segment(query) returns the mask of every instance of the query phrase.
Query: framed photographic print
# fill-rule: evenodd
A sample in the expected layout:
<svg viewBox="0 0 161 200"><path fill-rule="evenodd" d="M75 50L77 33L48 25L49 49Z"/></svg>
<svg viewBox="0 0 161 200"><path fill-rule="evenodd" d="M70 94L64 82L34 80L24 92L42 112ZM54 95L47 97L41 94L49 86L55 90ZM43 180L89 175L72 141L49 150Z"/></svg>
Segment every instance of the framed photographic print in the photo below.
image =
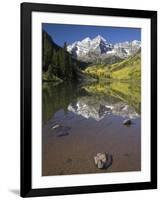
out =
<svg viewBox="0 0 161 200"><path fill-rule="evenodd" d="M56 5L29 3L21 3L21 10L21 193L22 197L89 193L149 189L157 189L157 11L151 11L91 7Z"/></svg>

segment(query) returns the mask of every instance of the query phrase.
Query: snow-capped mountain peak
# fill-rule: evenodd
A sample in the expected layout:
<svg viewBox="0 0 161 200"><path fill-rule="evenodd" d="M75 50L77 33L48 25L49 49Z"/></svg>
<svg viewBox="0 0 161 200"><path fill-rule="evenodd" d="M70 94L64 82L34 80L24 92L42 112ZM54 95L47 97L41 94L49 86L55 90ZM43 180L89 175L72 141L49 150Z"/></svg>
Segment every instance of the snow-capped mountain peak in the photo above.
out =
<svg viewBox="0 0 161 200"><path fill-rule="evenodd" d="M111 58L111 60L113 56L120 58L120 59L125 58L135 53L139 50L141 46L141 42L137 40L121 42L120 43L112 44L105 39L105 38L100 35L98 35L92 39L89 37L87 37L80 41L77 41L72 44L67 46L67 48L68 52L72 54L73 57L81 61L90 62L96 62L102 60L104 60L103 61Z"/></svg>
<svg viewBox="0 0 161 200"><path fill-rule="evenodd" d="M141 42L137 40L133 40L132 43L134 45L141 45Z"/></svg>
<svg viewBox="0 0 161 200"><path fill-rule="evenodd" d="M91 39L89 37L87 37L85 38L80 42L91 42Z"/></svg>
<svg viewBox="0 0 161 200"><path fill-rule="evenodd" d="M106 39L101 36L102 35L98 35L92 40L95 41L100 42L101 41L106 42Z"/></svg>

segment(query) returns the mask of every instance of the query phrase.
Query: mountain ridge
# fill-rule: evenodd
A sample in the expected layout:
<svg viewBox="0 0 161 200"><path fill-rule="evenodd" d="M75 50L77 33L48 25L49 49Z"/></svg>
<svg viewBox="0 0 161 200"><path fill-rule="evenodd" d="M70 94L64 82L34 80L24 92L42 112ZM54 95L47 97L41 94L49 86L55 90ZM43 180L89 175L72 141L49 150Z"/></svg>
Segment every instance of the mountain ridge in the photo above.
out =
<svg viewBox="0 0 161 200"><path fill-rule="evenodd" d="M127 41L113 44L109 42L103 37L100 35L98 35L92 39L89 37L87 37L80 41L76 41L73 43L69 45L67 45L67 50L72 56L74 58L81 61L87 62L98 63L103 62L101 63L111 64L122 59L128 58L127 57L135 54L141 47L141 42L137 40ZM114 56L118 59L117 60L113 59L113 55Z"/></svg>

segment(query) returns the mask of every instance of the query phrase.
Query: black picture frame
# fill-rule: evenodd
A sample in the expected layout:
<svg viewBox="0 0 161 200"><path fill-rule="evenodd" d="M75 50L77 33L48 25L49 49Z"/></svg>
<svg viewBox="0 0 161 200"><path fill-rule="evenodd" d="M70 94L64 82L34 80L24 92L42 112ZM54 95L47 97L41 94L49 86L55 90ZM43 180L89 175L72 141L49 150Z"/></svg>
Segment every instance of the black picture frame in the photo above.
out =
<svg viewBox="0 0 161 200"><path fill-rule="evenodd" d="M48 4L26 3L22 3L21 6L21 193L20 191L22 197L30 197L39 196L56 195L75 194L92 193L135 190L152 189L157 189L157 13L156 11L134 10L126 9L104 8L92 7L57 5ZM31 16L33 11L42 12L71 13L80 14L107 16L120 16L125 17L146 18L150 19L151 23L151 161L150 165L151 169L151 181L149 182L130 183L114 184L102 185L65 187L53 188L32 189L32 177L31 179L32 171L31 165L32 163L31 157L32 151L31 145L32 139L32 125L31 121L32 117L32 111L31 113L32 105L31 97L32 91L32 79L31 81L32 73L32 67L31 63L32 59L32 54L31 50L32 42L31 34L32 26L32 20Z"/></svg>

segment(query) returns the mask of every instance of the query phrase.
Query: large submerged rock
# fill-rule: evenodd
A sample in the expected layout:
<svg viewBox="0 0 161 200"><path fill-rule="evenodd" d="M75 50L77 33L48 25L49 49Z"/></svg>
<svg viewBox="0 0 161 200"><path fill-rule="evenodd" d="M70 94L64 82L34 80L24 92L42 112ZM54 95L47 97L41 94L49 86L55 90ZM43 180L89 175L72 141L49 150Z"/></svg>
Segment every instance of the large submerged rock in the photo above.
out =
<svg viewBox="0 0 161 200"><path fill-rule="evenodd" d="M94 162L98 169L107 169L108 167L112 165L112 155L105 153L97 153L96 157L95 155L94 158Z"/></svg>

